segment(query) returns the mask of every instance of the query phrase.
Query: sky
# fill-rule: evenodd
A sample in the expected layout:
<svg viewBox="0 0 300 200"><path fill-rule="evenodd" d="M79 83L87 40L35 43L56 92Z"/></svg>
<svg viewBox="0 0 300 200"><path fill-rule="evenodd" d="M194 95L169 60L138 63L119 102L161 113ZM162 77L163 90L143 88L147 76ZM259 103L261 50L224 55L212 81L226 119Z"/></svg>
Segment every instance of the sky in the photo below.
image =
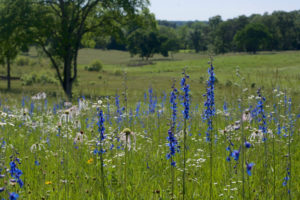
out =
<svg viewBox="0 0 300 200"><path fill-rule="evenodd" d="M150 0L150 10L156 15L156 19L163 20L174 20L187 21L192 20L207 21L211 17L217 15L221 15L223 20L230 19L242 15L248 16L252 14L263 14L266 12L271 13L276 10L291 11L296 10L300 10L300 0Z"/></svg>

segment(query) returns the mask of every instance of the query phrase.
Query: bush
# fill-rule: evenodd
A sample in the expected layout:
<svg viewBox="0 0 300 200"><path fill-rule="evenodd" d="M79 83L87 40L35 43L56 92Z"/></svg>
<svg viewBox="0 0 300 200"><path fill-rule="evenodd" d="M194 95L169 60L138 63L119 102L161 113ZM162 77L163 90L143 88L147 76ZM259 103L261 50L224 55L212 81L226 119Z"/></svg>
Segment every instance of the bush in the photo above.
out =
<svg viewBox="0 0 300 200"><path fill-rule="evenodd" d="M90 71L101 71L103 67L102 63L99 61L95 61L89 66L85 66L85 70Z"/></svg>
<svg viewBox="0 0 300 200"><path fill-rule="evenodd" d="M122 75L122 71L120 70L116 70L114 73L115 76L121 76Z"/></svg>
<svg viewBox="0 0 300 200"><path fill-rule="evenodd" d="M204 82L204 77L201 76L199 80L199 83L203 84Z"/></svg>
<svg viewBox="0 0 300 200"><path fill-rule="evenodd" d="M89 85L94 86L92 85L96 85L96 82L95 81L91 81L90 80Z"/></svg>
<svg viewBox="0 0 300 200"><path fill-rule="evenodd" d="M34 72L33 73L22 75L24 76L21 76L22 85L24 85L29 86L37 83L38 84L43 84L41 85L50 84L58 84L58 82L55 78L54 76L49 76L50 73L48 72L42 72L38 73Z"/></svg>
<svg viewBox="0 0 300 200"><path fill-rule="evenodd" d="M225 85L227 86L225 87L231 87L232 86L232 82L229 80L227 80Z"/></svg>
<svg viewBox="0 0 300 200"><path fill-rule="evenodd" d="M16 64L19 66L28 66L30 62L31 61L27 58L25 57L21 57L16 60Z"/></svg>
<svg viewBox="0 0 300 200"><path fill-rule="evenodd" d="M38 62L34 60L31 60L29 64L30 66L34 66L33 67L38 65Z"/></svg>

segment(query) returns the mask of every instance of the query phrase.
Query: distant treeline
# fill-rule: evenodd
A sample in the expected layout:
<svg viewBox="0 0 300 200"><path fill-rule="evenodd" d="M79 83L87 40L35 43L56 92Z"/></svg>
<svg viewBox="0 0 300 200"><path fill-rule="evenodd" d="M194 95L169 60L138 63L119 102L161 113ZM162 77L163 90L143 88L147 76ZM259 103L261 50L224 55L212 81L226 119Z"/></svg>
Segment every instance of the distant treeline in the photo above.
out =
<svg viewBox="0 0 300 200"><path fill-rule="evenodd" d="M168 56L170 52L175 52L182 49L192 49L196 52L205 51L209 50L215 53L238 52L245 51L255 53L256 51L269 50L300 50L300 10L290 12L276 11L271 14L266 13L265 15L254 14L248 17L243 15L236 18L223 21L220 15L212 17L207 22L193 21L166 21L156 20L153 14L147 10L140 13L139 25L132 24L124 29L125 34L105 37L106 38L91 37L87 40L89 42L81 44L85 47L91 47L105 49L129 50L133 54L138 54L142 57L148 58L156 53L160 53L165 56Z"/></svg>

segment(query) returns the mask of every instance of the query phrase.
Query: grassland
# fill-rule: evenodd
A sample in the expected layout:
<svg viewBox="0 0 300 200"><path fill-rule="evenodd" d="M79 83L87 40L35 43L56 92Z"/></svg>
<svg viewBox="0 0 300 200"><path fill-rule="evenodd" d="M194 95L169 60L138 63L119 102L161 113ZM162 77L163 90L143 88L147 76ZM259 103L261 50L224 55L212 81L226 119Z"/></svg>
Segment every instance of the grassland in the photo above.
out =
<svg viewBox="0 0 300 200"><path fill-rule="evenodd" d="M123 72L127 71L127 84L130 95L134 97L139 96L151 86L157 92L165 91L172 84L173 78L178 81L184 67L187 67L187 71L190 75L191 79L191 88L198 88L192 94L197 97L202 95L205 85L209 56L205 54L185 53L177 53L171 58L164 58L160 56L156 56L151 60L152 64L139 66L139 57L130 57L129 52L115 51L109 51L89 49L84 49L80 51L78 62L79 64L78 82L74 85L74 94L77 96L81 95L90 96L100 96L113 95L117 92L121 94L123 90ZM242 54L228 54L215 56L214 61L215 71L218 82L217 86L222 97L226 93L235 91L236 69L239 68L240 73L245 77L247 85L245 87L257 89L258 87L271 88L280 86L284 89L290 90L297 98L300 91L298 86L300 82L300 53L295 50L290 52L262 52L256 55ZM28 56L35 65L33 66L13 66L12 72L14 76L20 77L22 75L34 72L43 72L55 77L55 72L49 65L48 59L39 57L36 51L31 51ZM58 96L63 96L63 92L59 85L47 84L43 85L39 84L35 84L28 86L22 86L21 81L13 81L12 86L12 92L17 95L32 94L43 91ZM99 72L91 72L84 70L85 66L90 64L93 60L100 60L104 65L103 71ZM5 94L6 82L3 79L0 84L1 90ZM5 68L1 68L0 73L5 75Z"/></svg>
<svg viewBox="0 0 300 200"><path fill-rule="evenodd" d="M0 128L0 197L7 199L15 192L23 199L76 199L149 200L182 199L185 190L185 199L214 199L218 200L239 199L300 199L300 153L298 146L300 139L299 112L300 52L263 52L256 55L240 54L215 55L213 62L217 79L215 86L216 112L212 119L213 130L208 130L208 120L205 115L206 85L209 56L205 54L183 53L174 54L174 59L166 59L158 56L151 59L152 64L138 65L141 61L136 57L131 58L126 52L82 49L79 56L79 66L78 81L74 87L75 96L84 95L89 98L79 101L74 100L72 109L63 103L63 93L59 85L51 84L35 84L28 86L23 86L20 80L13 81L11 93L5 90L6 82L1 81ZM32 50L28 55L21 55L30 59L30 65L13 67L13 75L18 77L35 72L54 76L54 72L49 66L49 61L45 58L40 57ZM179 83L185 66L190 77L187 81L190 86L189 119L183 116L183 92ZM170 107L169 96L174 79L179 92L176 100L177 106L177 115L174 121L170 121L174 113ZM172 158L166 159L171 150L166 137L171 135L167 130L172 130L180 147ZM105 68L100 72L89 72L84 68L94 60L101 60ZM49 95L47 100L33 100L30 95L44 91ZM135 134L126 135L122 134L124 128L130 128ZM127 102L122 95L126 84ZM214 142L207 140L207 131ZM171 165L171 160L176 161L176 168ZM5 69L1 68L1 74L5 74ZM104 112L104 123L100 110ZM127 73L125 82L123 71ZM257 93L258 88L262 88L261 93ZM247 169L252 162L252 169ZM102 133L106 136L101 140ZM228 106L223 106L226 101Z"/></svg>

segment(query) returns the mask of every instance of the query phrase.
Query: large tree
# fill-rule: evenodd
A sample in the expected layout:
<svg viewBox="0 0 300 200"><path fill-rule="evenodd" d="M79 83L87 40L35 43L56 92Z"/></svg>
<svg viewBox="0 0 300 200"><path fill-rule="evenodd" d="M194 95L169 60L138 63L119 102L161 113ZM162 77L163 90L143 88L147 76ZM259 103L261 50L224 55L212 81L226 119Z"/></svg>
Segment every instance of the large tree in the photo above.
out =
<svg viewBox="0 0 300 200"><path fill-rule="evenodd" d="M99 35L106 35L120 29L120 25L134 15L138 9L143 7L148 4L148 0L33 0L35 3L35 17L34 27L36 28L35 35L36 41L50 59L52 64L56 71L59 80L65 92L70 100L72 97L72 86L77 77L77 58L83 36L90 32L95 32Z"/></svg>
<svg viewBox="0 0 300 200"><path fill-rule="evenodd" d="M159 33L162 39L161 38L162 43L160 48L161 50L161 54L166 57L169 56L169 52L170 52L173 59L173 54L179 50L180 48L180 43L179 38L176 31L173 28L162 25L160 26L159 27Z"/></svg>
<svg viewBox="0 0 300 200"><path fill-rule="evenodd" d="M131 55L136 55L138 54L142 59L146 58L146 60L147 60L157 53L160 53L160 49L162 42L158 32L150 30L150 31L142 29L138 29L128 36L128 49Z"/></svg>
<svg viewBox="0 0 300 200"><path fill-rule="evenodd" d="M11 86L11 64L21 50L25 50L27 47L27 45L30 41L28 36L30 35L29 32L30 31L28 21L29 23L29 18L30 8L27 0L6 0L4 4L1 5L0 10L0 62L6 65L7 69L7 89L10 90Z"/></svg>
<svg viewBox="0 0 300 200"><path fill-rule="evenodd" d="M248 52L256 53L257 50L263 50L267 48L270 42L271 36L268 30L264 25L260 24L248 24L245 28L237 32L237 33L234 38L234 40L240 50L245 50Z"/></svg>
<svg viewBox="0 0 300 200"><path fill-rule="evenodd" d="M151 12L147 9L143 9L134 19L134 20L129 23L128 25L127 48L131 55L139 55L142 59L146 58L146 60L147 60L155 54L160 52L160 47L161 43L157 25L154 14L150 13Z"/></svg>
<svg viewBox="0 0 300 200"><path fill-rule="evenodd" d="M208 34L207 32L208 28L207 24L206 24L202 22L196 22L191 25L192 30L190 33L190 37L191 47L193 47L197 53L201 51L205 51L207 48L208 37L207 39Z"/></svg>

